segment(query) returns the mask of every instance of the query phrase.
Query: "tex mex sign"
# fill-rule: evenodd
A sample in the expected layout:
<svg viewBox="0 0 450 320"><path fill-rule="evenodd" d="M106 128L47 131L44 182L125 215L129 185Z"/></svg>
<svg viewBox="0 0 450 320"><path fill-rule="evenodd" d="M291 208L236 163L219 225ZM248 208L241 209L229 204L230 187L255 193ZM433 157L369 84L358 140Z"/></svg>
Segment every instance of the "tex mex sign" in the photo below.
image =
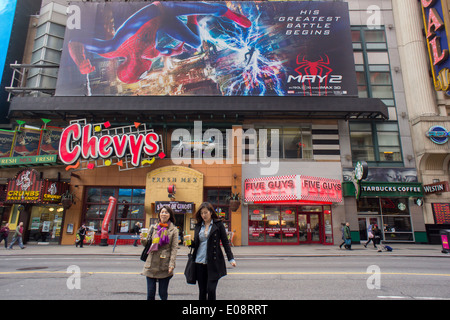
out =
<svg viewBox="0 0 450 320"><path fill-rule="evenodd" d="M154 163L156 156L161 159L165 157L163 150L162 137L151 129L147 130L145 126L140 123L135 123L129 126L117 128L111 128L109 121L102 124L88 124L81 122L75 122L64 129L61 135L59 146L59 157L63 163L68 165L65 170L74 169L92 169L97 166L104 166L117 165L121 167L129 163L132 168ZM80 160L87 163L85 168L80 165Z"/></svg>
<svg viewBox="0 0 450 320"><path fill-rule="evenodd" d="M426 35L435 89L438 91L444 91L450 94L450 70L449 47L448 28L450 24L448 13L448 5L446 0L421 0L422 9Z"/></svg>

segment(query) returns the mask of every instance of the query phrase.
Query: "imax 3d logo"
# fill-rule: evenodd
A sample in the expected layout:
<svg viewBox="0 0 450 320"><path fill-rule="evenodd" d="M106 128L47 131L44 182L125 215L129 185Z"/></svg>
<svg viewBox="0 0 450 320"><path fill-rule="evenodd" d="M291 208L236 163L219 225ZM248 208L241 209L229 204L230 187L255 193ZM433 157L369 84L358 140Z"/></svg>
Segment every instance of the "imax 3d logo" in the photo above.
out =
<svg viewBox="0 0 450 320"><path fill-rule="evenodd" d="M426 136L430 138L430 140L437 144L442 144L446 143L449 139L450 132L447 131L444 127L440 126L432 126L426 134Z"/></svg>

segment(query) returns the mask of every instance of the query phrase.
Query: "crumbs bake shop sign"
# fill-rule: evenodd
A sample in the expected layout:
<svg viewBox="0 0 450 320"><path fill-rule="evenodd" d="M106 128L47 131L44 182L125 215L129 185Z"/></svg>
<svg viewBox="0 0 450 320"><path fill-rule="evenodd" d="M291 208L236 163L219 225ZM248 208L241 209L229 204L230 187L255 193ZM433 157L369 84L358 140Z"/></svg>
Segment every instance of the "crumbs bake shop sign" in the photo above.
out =
<svg viewBox="0 0 450 320"><path fill-rule="evenodd" d="M39 173L33 169L25 169L20 171L19 171L15 178L9 180L7 188L5 203L59 203L61 200L61 195L69 189L69 184L64 182L56 181L42 180L38 179Z"/></svg>

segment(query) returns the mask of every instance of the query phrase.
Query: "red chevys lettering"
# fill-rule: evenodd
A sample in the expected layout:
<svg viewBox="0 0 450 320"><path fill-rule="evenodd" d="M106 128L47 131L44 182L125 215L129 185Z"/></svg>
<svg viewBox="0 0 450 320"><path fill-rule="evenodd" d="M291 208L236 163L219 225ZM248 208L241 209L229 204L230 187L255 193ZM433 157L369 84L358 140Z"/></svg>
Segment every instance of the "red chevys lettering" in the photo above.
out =
<svg viewBox="0 0 450 320"><path fill-rule="evenodd" d="M93 135L92 125L88 124L83 127L79 124L73 124L64 129L61 135L59 146L59 157L63 163L69 165L74 163L81 157L85 159L98 159L99 157L105 159L114 155L119 158L124 157L128 150L131 156L131 164L134 166L139 166L142 153L143 152L149 156L154 156L159 152L160 148L158 144L159 140L159 136L154 132L146 134L140 134L136 135L132 134L114 135L105 135L101 136Z"/></svg>

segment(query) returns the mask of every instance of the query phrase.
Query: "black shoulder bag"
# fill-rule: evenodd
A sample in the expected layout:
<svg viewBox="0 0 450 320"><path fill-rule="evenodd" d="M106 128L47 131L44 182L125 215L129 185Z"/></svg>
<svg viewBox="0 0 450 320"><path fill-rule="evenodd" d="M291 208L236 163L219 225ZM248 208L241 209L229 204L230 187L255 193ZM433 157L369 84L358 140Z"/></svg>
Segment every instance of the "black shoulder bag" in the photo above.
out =
<svg viewBox="0 0 450 320"><path fill-rule="evenodd" d="M149 237L147 238L147 242L144 249L143 250L141 254L140 259L141 260L145 262L146 261L149 254L148 252L152 243L152 237L153 231L154 229L152 225L149 232Z"/></svg>
<svg viewBox="0 0 450 320"><path fill-rule="evenodd" d="M184 273L186 278L186 282L189 284L196 284L196 269L194 258L192 252L192 247L190 248L190 252L188 255L188 259Z"/></svg>

